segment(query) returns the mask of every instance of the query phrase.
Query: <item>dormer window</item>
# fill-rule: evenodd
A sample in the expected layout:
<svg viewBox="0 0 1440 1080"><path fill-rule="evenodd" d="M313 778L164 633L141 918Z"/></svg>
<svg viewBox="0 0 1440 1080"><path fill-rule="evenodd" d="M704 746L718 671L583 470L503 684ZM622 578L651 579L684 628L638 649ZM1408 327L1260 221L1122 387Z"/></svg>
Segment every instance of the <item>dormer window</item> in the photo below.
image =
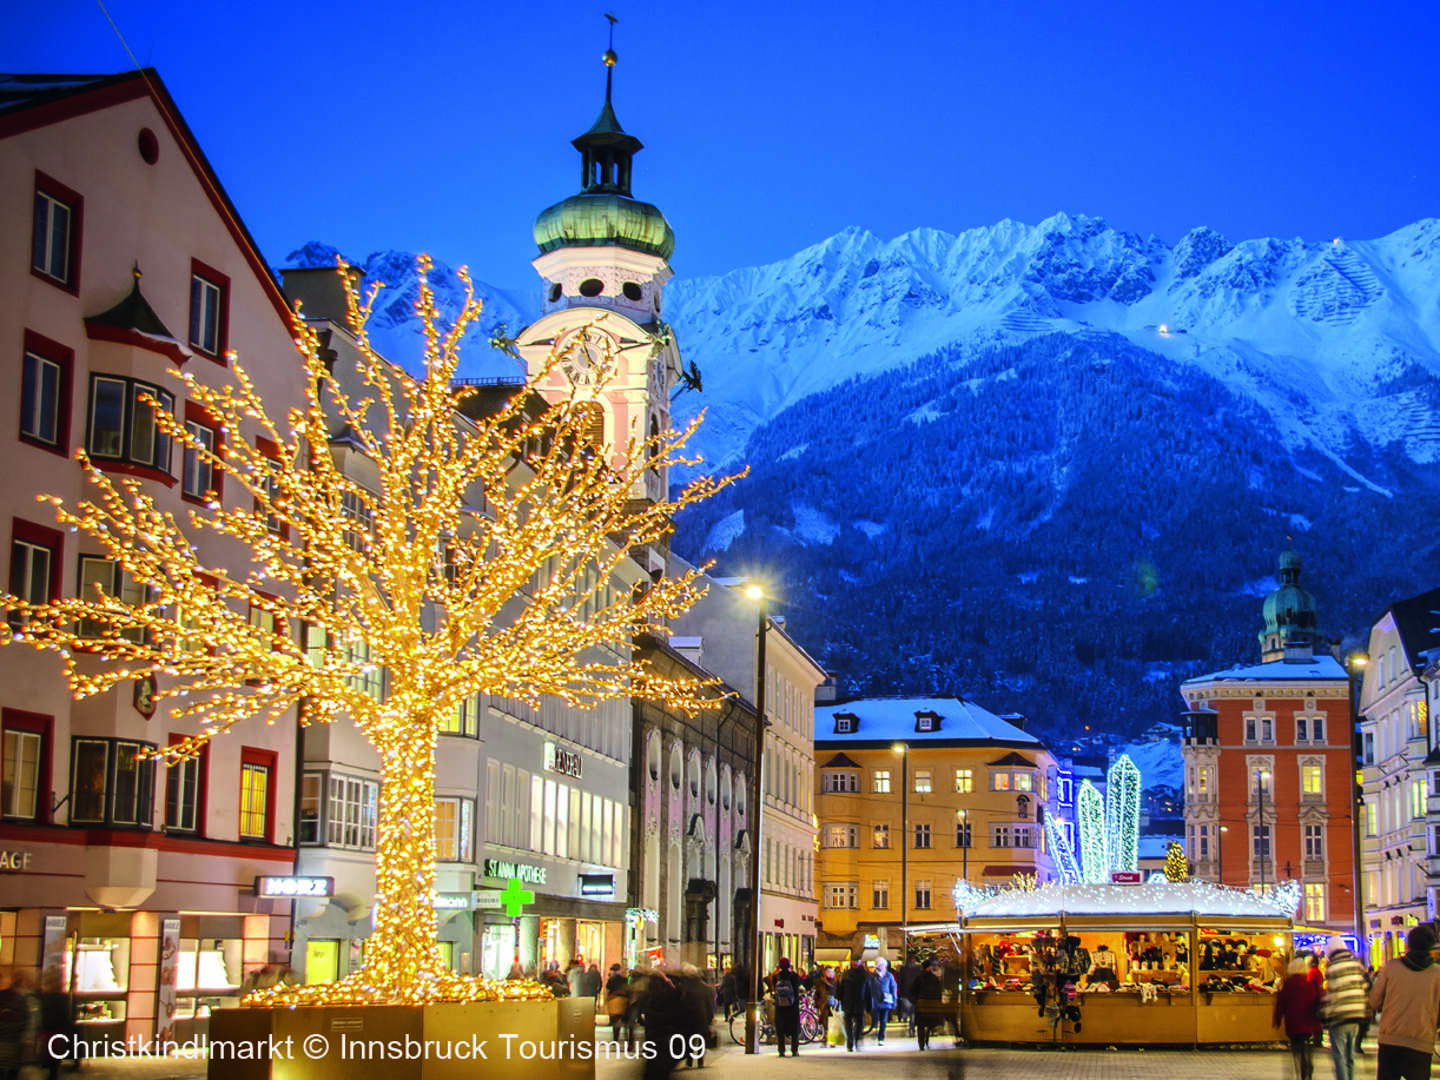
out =
<svg viewBox="0 0 1440 1080"><path fill-rule="evenodd" d="M915 731L928 733L940 730L942 717L933 711L916 712L916 720Z"/></svg>
<svg viewBox="0 0 1440 1080"><path fill-rule="evenodd" d="M859 718L855 714L847 713L836 713L834 717L834 734L854 734L858 731Z"/></svg>

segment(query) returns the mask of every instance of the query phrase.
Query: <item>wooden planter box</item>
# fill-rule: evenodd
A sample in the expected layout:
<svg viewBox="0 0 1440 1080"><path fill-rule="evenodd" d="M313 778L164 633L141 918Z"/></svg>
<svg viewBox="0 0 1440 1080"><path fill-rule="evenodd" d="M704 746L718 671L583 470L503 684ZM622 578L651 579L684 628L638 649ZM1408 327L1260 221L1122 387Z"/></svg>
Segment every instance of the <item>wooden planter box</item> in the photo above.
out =
<svg viewBox="0 0 1440 1080"><path fill-rule="evenodd" d="M292 1009L243 1008L218 1010L210 1016L208 1080L348 1080L373 1077L382 1080L473 1080L479 1070L497 1080L515 1079L542 1069L548 1080L595 1080L595 1027L593 1001L587 998L534 1002L506 1002L415 1006L299 1007Z"/></svg>

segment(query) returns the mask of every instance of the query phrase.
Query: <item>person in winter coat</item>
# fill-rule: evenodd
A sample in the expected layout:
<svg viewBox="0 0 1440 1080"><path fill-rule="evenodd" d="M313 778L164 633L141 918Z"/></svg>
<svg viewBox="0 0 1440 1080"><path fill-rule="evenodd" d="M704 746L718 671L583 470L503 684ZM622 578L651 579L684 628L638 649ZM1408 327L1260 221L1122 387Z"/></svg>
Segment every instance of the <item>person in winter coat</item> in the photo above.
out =
<svg viewBox="0 0 1440 1080"><path fill-rule="evenodd" d="M1312 1037L1323 1029L1318 1016L1321 997L1320 992L1308 975L1309 966L1308 959L1302 957L1292 961L1289 972L1276 997L1273 1019L1275 1026L1283 1026L1291 1045L1291 1051L1299 1080L1312 1080L1313 1074Z"/></svg>
<svg viewBox="0 0 1440 1080"><path fill-rule="evenodd" d="M1325 995L1321 1013L1322 1020L1328 1032L1336 1080L1354 1080L1354 1052L1361 1023L1367 1018L1369 981L1357 958L1341 944L1333 945L1327 955Z"/></svg>
<svg viewBox="0 0 1440 1080"><path fill-rule="evenodd" d="M828 967L822 967L814 973L812 981L812 992L819 1025L822 1032L827 1030L831 1014L831 1001L835 993L835 980L833 970Z"/></svg>
<svg viewBox="0 0 1440 1080"><path fill-rule="evenodd" d="M887 961L884 957L877 959L875 970L870 976L867 982L867 1005L874 1019L878 1044L883 1045L885 1041L886 1029L890 1013L895 1009L898 1002L898 987L895 977L889 970Z"/></svg>
<svg viewBox="0 0 1440 1080"><path fill-rule="evenodd" d="M944 1024L946 1018L943 997L943 985L932 964L927 963L917 976L912 988L918 1049L928 1050L932 1033Z"/></svg>
<svg viewBox="0 0 1440 1080"><path fill-rule="evenodd" d="M620 964L613 964L604 986L604 999L605 1011L611 1021L612 1041L619 1042L621 1033L624 1027L630 1000L629 981Z"/></svg>
<svg viewBox="0 0 1440 1080"><path fill-rule="evenodd" d="M1404 956L1389 960L1380 970L1369 995L1369 1005L1379 1014L1377 1080L1416 1080L1429 1077L1437 1025L1440 1021L1440 967L1435 966L1431 953L1437 941L1431 924L1422 924L1413 928L1407 937L1407 950Z"/></svg>
<svg viewBox="0 0 1440 1080"><path fill-rule="evenodd" d="M790 1044L792 1056L798 1056L800 1017L800 1001L803 990L800 978L793 970L789 958L780 958L776 971L769 977L773 1006L779 1056L784 1057L787 1040Z"/></svg>
<svg viewBox="0 0 1440 1080"><path fill-rule="evenodd" d="M837 996L842 1009L848 1051L854 1052L858 1047L864 1028L864 1016L868 975L860 961L856 960L840 979L837 990Z"/></svg>
<svg viewBox="0 0 1440 1080"><path fill-rule="evenodd" d="M593 1000L598 998L603 987L604 979L596 963L592 961L586 970L584 984L585 995Z"/></svg>
<svg viewBox="0 0 1440 1080"><path fill-rule="evenodd" d="M907 1022L907 1035L914 1036L916 1032L914 1000L914 984L922 970L913 953L907 955L906 960L896 974L899 997L898 1015Z"/></svg>
<svg viewBox="0 0 1440 1080"><path fill-rule="evenodd" d="M30 1010L22 990L17 987L11 968L0 968L0 1080L16 1080L24 1063L26 1046L26 1034L31 1022Z"/></svg>

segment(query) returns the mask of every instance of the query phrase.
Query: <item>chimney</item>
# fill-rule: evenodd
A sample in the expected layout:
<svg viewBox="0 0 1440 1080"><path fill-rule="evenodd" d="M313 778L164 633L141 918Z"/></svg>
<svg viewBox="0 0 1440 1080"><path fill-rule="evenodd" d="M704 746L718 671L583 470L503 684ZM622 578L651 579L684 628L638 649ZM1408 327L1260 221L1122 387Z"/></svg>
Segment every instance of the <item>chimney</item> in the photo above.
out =
<svg viewBox="0 0 1440 1080"><path fill-rule="evenodd" d="M349 327L348 309L344 286L339 271L334 267L281 269L283 290L290 302L300 301L302 305L302 313L305 317L326 319L340 326ZM364 271L353 266L347 271L353 286L358 290L364 277Z"/></svg>
<svg viewBox="0 0 1440 1080"><path fill-rule="evenodd" d="M999 715L1000 719L1012 725L1022 732L1026 730L1027 718L1024 714L1016 713L1004 713Z"/></svg>

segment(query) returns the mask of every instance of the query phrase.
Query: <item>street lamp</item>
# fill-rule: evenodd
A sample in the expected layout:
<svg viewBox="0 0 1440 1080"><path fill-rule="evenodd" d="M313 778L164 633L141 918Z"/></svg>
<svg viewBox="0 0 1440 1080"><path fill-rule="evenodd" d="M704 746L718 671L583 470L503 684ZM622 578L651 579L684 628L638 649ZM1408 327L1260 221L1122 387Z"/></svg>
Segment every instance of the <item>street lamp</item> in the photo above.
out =
<svg viewBox="0 0 1440 1080"><path fill-rule="evenodd" d="M968 849L970 845L970 834L968 822L968 809L964 808L956 810L957 817L960 821L960 834L962 854L962 878L968 885Z"/></svg>
<svg viewBox="0 0 1440 1080"><path fill-rule="evenodd" d="M1269 837L1265 820L1265 787L1270 775L1267 770L1262 769L1257 772L1258 829L1257 840L1257 855L1260 866L1260 891L1263 895L1266 890L1266 863L1269 857Z"/></svg>
<svg viewBox="0 0 1440 1080"><path fill-rule="evenodd" d="M1365 651L1355 651L1348 656L1346 665L1349 678L1349 721L1353 783L1352 836L1354 926L1357 956L1362 966L1369 967L1368 931L1365 922L1363 852L1361 821L1364 810L1359 702L1359 692L1363 681L1362 676L1369 659Z"/></svg>
<svg viewBox="0 0 1440 1080"><path fill-rule="evenodd" d="M901 791L902 797L902 817L900 833L901 875L901 926L902 932L901 955L902 964L908 955L908 849L907 840L908 818L908 743L897 742L892 745L892 751L901 755L902 765Z"/></svg>
<svg viewBox="0 0 1440 1080"><path fill-rule="evenodd" d="M757 618L756 720L751 792L752 837L751 899L747 937L750 949L750 1000L746 1015L745 1054L758 1054L761 1029L762 989L760 924L762 839L761 826L763 815L763 774L766 728L766 635L768 624L764 590L758 585L752 584L744 588L745 595L756 602Z"/></svg>
<svg viewBox="0 0 1440 1080"><path fill-rule="evenodd" d="M1223 840L1224 834L1228 832L1228 826L1224 825L1219 825L1217 832L1217 883L1223 886Z"/></svg>

